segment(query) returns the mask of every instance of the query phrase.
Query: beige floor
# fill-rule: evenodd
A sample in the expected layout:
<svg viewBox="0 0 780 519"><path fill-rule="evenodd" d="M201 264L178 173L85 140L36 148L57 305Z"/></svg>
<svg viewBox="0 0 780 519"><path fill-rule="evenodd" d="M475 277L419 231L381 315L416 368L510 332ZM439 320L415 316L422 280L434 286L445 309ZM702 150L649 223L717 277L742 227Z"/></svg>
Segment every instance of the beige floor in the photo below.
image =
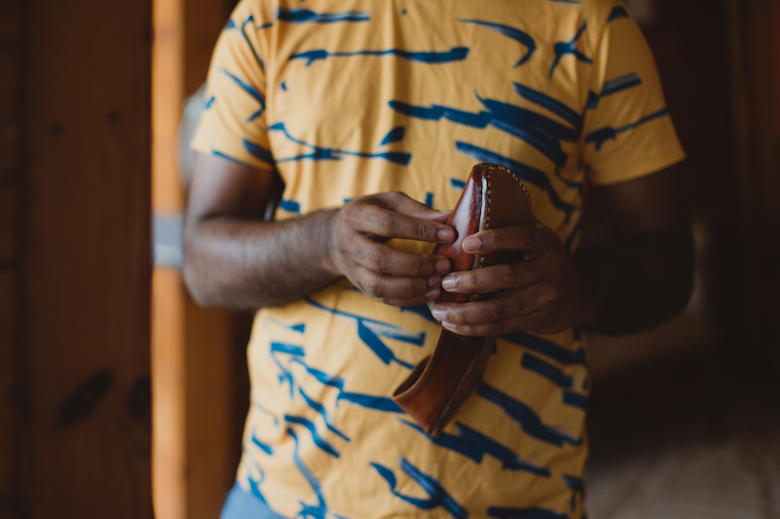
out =
<svg viewBox="0 0 780 519"><path fill-rule="evenodd" d="M731 432L714 435L695 430L687 432L684 438L658 443L654 446L636 447L621 447L626 452L602 454L592 457L590 465L589 504L589 519L780 519L780 423L775 422L771 425L753 418L744 422L734 419L729 426Z"/></svg>

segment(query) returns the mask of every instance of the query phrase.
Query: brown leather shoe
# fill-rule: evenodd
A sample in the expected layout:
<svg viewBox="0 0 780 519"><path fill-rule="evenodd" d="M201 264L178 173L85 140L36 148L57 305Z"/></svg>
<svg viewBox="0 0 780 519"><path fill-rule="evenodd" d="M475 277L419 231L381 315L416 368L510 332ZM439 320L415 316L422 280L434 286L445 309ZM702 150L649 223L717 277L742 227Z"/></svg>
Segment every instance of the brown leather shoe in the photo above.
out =
<svg viewBox="0 0 780 519"><path fill-rule="evenodd" d="M415 419L427 434L436 438L455 414L458 408L478 385L484 373L495 342L495 337L465 337L441 328L437 344L432 355L423 359L393 393L393 400L408 414ZM458 235L456 241L450 244L438 244L432 253L450 258L453 271L463 271L494 265L522 261L522 251L503 251L482 256L463 252L462 243L466 237L483 230L533 224L530 198L521 180L504 166L481 162L473 167L460 198L447 224L455 229ZM442 291L441 297L428 305L449 301L461 303L487 298L491 294L465 294Z"/></svg>

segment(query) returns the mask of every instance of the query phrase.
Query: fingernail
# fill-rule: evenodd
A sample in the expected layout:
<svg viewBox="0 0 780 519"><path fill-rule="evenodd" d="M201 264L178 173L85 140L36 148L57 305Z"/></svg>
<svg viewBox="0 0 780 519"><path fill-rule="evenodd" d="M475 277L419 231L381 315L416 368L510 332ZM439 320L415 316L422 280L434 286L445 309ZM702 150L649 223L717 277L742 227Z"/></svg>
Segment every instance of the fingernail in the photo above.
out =
<svg viewBox="0 0 780 519"><path fill-rule="evenodd" d="M463 250L468 253L475 253L479 251L481 244L480 239L472 236L467 238L463 241L462 246Z"/></svg>
<svg viewBox="0 0 780 519"><path fill-rule="evenodd" d="M442 242L449 243L454 241L456 237L455 230L447 228L449 229L442 229L436 232L436 236L438 241Z"/></svg>
<svg viewBox="0 0 780 519"><path fill-rule="evenodd" d="M438 321L444 321L447 317L447 312L443 310L438 308L434 308L431 312L433 317Z"/></svg>
<svg viewBox="0 0 780 519"><path fill-rule="evenodd" d="M438 298L441 294L441 289L437 288L425 293L426 300L433 300Z"/></svg>
<svg viewBox="0 0 780 519"><path fill-rule="evenodd" d="M435 266L435 270L440 273L445 273L449 271L450 269L450 261L447 259L441 259L436 262Z"/></svg>
<svg viewBox="0 0 780 519"><path fill-rule="evenodd" d="M442 278L441 276L434 276L430 278L429 277L428 284L430 288L437 287L437 288L441 285Z"/></svg>
<svg viewBox="0 0 780 519"><path fill-rule="evenodd" d="M444 321L442 321L441 324L443 327L454 332L457 327L457 325L456 324Z"/></svg>
<svg viewBox="0 0 780 519"><path fill-rule="evenodd" d="M445 290L449 290L455 288L457 284L457 276L446 276L442 281L441 285Z"/></svg>

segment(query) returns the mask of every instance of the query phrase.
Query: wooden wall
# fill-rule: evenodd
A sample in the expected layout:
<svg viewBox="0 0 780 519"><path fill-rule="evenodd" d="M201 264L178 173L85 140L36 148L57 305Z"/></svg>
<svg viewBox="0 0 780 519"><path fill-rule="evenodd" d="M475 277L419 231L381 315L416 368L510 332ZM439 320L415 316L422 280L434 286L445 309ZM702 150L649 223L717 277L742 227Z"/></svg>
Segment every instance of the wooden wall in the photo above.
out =
<svg viewBox="0 0 780 519"><path fill-rule="evenodd" d="M233 485L241 447L241 433L248 406L248 389L244 350L246 345L245 317L217 309L199 308L185 290L178 265L156 260L153 278L152 344L154 399L154 492L155 512L160 519L212 519L218 517L226 494ZM193 94L205 80L213 48L234 4L234 0L155 0L154 17L155 43L153 53L153 205L156 218L173 226L180 220L186 194L180 180L175 148L183 98Z"/></svg>
<svg viewBox="0 0 780 519"><path fill-rule="evenodd" d="M17 426L15 401L17 378L16 369L18 297L17 291L19 276L17 229L19 202L19 187L18 182L21 166L19 147L21 128L21 88L23 19L20 0L3 0L0 4L0 519L11 519L18 503L18 493L16 443Z"/></svg>
<svg viewBox="0 0 780 519"><path fill-rule="evenodd" d="M152 515L150 477L149 283L151 271L149 237L149 99L150 1L108 2L100 0L1 0L0 5L0 518L148 518Z"/></svg>

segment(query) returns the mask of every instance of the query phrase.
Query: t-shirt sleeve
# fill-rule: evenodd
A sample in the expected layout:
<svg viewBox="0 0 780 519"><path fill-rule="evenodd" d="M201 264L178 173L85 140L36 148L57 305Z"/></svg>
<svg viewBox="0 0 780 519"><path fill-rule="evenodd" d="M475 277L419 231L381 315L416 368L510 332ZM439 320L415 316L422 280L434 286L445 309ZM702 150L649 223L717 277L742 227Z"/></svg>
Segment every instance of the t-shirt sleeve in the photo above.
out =
<svg viewBox="0 0 780 519"><path fill-rule="evenodd" d="M204 109L192 142L192 148L203 153L219 155L258 169L273 170L273 159L269 148L265 110L266 106L265 47L262 37L265 22L262 15L255 7L258 3L247 0L242 0L233 12L229 21L219 37L212 59L208 75Z"/></svg>
<svg viewBox="0 0 780 519"><path fill-rule="evenodd" d="M581 141L582 155L589 171L590 180L595 184L612 184L632 179L658 171L680 161L685 157L667 110L660 81L653 57L646 41L635 21L629 16L623 7L619 6L612 11L604 27L593 63L593 70Z"/></svg>

